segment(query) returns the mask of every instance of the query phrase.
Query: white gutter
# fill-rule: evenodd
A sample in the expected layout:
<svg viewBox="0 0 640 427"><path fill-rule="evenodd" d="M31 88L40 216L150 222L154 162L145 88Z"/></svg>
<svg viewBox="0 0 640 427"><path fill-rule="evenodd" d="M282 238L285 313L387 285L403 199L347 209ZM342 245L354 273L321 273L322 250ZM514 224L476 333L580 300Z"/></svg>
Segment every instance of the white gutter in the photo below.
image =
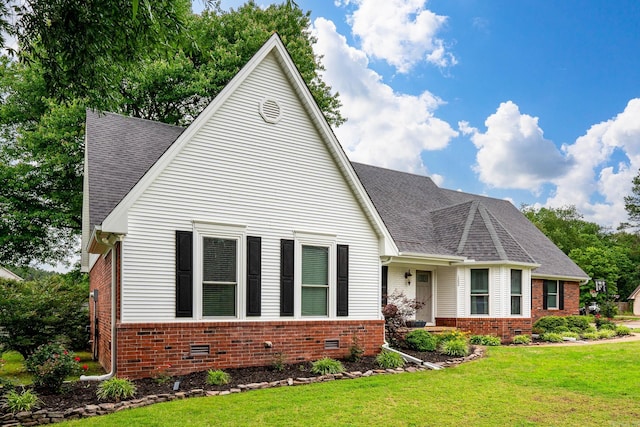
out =
<svg viewBox="0 0 640 427"><path fill-rule="evenodd" d="M116 308L117 272L117 262L119 262L116 249L116 243L121 240L121 236L117 236L115 241L111 242L110 236L106 236L101 239L103 243L109 246L112 252L111 273L111 369L109 373L102 375L87 376L83 375L80 376L80 381L103 381L112 378L116 373L116 356L117 348L116 325L116 316L117 312Z"/></svg>

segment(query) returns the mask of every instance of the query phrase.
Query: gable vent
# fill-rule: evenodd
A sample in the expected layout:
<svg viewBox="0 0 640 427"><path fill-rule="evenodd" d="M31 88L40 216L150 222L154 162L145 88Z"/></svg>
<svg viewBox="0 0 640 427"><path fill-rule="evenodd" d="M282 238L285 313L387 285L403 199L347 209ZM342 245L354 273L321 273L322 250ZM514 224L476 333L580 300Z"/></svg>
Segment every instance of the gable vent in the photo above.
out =
<svg viewBox="0 0 640 427"><path fill-rule="evenodd" d="M265 121L265 122L274 124L278 122L281 118L282 114L282 110L280 104L275 99L269 98L264 98L260 103L259 110L260 114Z"/></svg>
<svg viewBox="0 0 640 427"><path fill-rule="evenodd" d="M208 345L191 345L190 348L190 354L193 355L206 355L210 354L210 346Z"/></svg>
<svg viewBox="0 0 640 427"><path fill-rule="evenodd" d="M324 350L325 349L339 349L339 340L335 339L333 340L325 340Z"/></svg>

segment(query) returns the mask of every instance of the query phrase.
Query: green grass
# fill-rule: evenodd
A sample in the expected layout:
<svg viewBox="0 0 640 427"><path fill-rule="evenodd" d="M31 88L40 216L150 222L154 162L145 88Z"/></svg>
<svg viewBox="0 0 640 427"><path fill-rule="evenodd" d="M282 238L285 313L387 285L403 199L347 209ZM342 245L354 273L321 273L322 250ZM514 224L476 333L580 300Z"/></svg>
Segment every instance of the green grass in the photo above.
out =
<svg viewBox="0 0 640 427"><path fill-rule="evenodd" d="M254 426L258 425L297 426L376 426L380 425L411 426L435 425L442 426L499 426L570 425L591 426L614 425L636 425L640 416L640 371L638 367L639 342L569 347L488 347L486 358L445 370L406 374L377 376L355 380L346 380L296 387L285 387L217 397L190 399L159 404L100 417L68 422L66 426L111 426L115 425L154 426L176 425L185 426Z"/></svg>
<svg viewBox="0 0 640 427"><path fill-rule="evenodd" d="M14 351L10 351L2 354L2 359L5 361L4 366L0 367L0 377L8 379L13 383L17 385L27 385L32 383L31 376L27 372L24 366L24 359L20 354ZM105 372L99 363L91 360L91 352L73 352L81 359L79 363L81 366L86 364L88 368L86 375L99 375ZM68 380L77 380L80 375L69 377Z"/></svg>

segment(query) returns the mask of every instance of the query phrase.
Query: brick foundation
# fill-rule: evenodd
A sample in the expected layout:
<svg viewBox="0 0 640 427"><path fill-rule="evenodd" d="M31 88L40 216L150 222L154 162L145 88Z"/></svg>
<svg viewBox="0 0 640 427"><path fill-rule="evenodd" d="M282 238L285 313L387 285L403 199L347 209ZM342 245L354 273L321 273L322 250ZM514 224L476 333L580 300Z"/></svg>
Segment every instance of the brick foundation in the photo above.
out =
<svg viewBox="0 0 640 427"><path fill-rule="evenodd" d="M547 310L543 309L543 279L532 279L532 306L531 311L533 322L542 317L552 315L558 316L579 315L580 294L580 287L579 282L564 282L564 310L556 310L558 309Z"/></svg>
<svg viewBox="0 0 640 427"><path fill-rule="evenodd" d="M178 375L214 368L218 369L253 366L267 366L272 364L279 353L290 363L318 359L324 357L341 358L348 355L354 335L358 337L360 346L365 350L365 355L377 354L384 341L384 320L362 321L342 321L276 321L254 322L217 322L120 324L117 328L118 343L117 366L117 375L133 379L153 376L158 368L171 364L170 375ZM190 355L191 344L210 345L210 353L206 355ZM335 349L325 349L325 340L339 340L339 347ZM267 341L273 343L271 348L264 346Z"/></svg>
<svg viewBox="0 0 640 427"><path fill-rule="evenodd" d="M532 320L528 318L436 318L436 326L442 326L455 327L463 331L468 332L474 335L492 335L500 337L503 342L510 342L515 335L522 334L530 335L532 327Z"/></svg>

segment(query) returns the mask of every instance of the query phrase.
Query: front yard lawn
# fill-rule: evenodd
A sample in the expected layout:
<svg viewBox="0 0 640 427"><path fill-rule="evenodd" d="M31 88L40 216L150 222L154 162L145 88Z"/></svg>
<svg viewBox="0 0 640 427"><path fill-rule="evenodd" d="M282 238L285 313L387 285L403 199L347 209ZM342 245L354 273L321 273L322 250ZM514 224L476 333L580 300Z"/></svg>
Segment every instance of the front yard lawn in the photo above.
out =
<svg viewBox="0 0 640 427"><path fill-rule="evenodd" d="M353 380L344 380L298 387L287 387L223 396L175 401L116 413L111 415L69 422L63 425L81 426L144 425L216 426L263 425L292 426L360 425L365 426L390 425L414 426L431 425L445 426L564 425L598 426L603 425L635 425L640 417L640 372L639 366L640 342L633 342L595 345L551 347L488 347L486 358L445 370L406 374L377 376Z"/></svg>

